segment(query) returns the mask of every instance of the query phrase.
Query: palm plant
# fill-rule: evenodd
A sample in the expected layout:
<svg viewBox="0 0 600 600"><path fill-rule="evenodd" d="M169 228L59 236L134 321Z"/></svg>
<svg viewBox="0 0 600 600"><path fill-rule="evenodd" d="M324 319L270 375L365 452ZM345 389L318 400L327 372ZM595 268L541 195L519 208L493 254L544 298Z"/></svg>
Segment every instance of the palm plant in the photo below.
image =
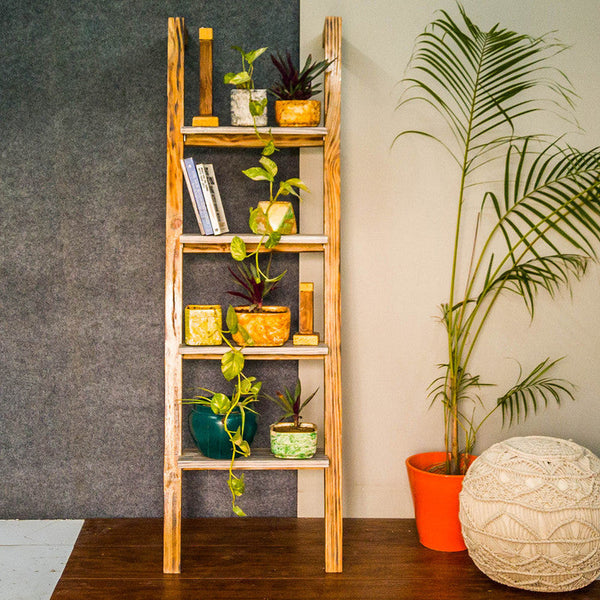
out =
<svg viewBox="0 0 600 600"><path fill-rule="evenodd" d="M403 130L396 138L410 134L422 136L440 143L456 162L460 174L448 301L442 305L442 321L447 332L447 361L440 366L444 373L431 384L430 392L434 402L441 401L445 416L446 473L463 473L468 463L460 457L472 452L478 430L491 413L501 410L504 421L513 422L544 405L573 397L571 384L550 374L558 361L545 358L529 373L522 374L477 425L475 415L484 382L469 369L486 321L504 291L517 293L533 318L536 295L543 290L553 296L558 289L583 276L590 261L597 259L594 245L600 238L600 150L579 151L556 140L548 142L543 135L519 135L518 126L523 117L544 109L568 118L574 94L567 77L549 65L549 60L565 48L549 36L533 37L512 32L496 25L486 32L473 23L459 5L460 19L455 20L443 10L418 39L404 81L405 87L397 107L403 108L415 102L424 103L442 119L451 136L440 135L437 130ZM466 240L465 205L473 186L483 186L481 207L472 226L473 236ZM463 243L471 250L469 263L462 273L459 257ZM497 160L502 176L498 185L488 173L495 166Z"/></svg>

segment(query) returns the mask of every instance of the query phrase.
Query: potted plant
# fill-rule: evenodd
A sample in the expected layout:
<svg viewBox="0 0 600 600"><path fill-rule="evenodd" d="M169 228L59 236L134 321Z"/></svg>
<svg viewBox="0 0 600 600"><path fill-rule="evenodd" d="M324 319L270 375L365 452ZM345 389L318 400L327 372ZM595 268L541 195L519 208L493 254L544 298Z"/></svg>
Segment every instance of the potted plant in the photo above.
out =
<svg viewBox="0 0 600 600"><path fill-rule="evenodd" d="M269 91L277 98L275 102L275 115L278 125L287 127L318 126L321 118L321 101L311 99L319 90L319 86L314 84L314 80L325 71L332 61L325 60L313 63L310 53L301 71L294 64L288 51L284 59L280 54L271 54L271 60L279 72L281 77L280 81L272 86Z"/></svg>
<svg viewBox="0 0 600 600"><path fill-rule="evenodd" d="M500 411L508 424L550 403L573 397L569 383L551 374L559 360L545 358L529 372L522 372L507 392L497 395L490 409L479 419L476 412L484 405L481 395L487 383L471 370L478 343L494 307L507 291L518 295L533 318L536 294L546 292L552 296L558 289L583 276L589 262L597 257L593 246L600 237L600 152L596 149L582 152L541 135L521 135L518 129L522 117L548 107L569 114L573 92L568 81L548 61L565 48L553 39L518 34L496 26L485 32L470 20L462 7L457 21L443 10L417 40L398 106L403 109L416 102L433 109L451 135L445 140L438 129L401 131L395 141L407 135L418 135L437 142L450 153L458 167L459 180L449 294L442 306L442 321L447 334L447 357L441 366L442 374L431 385L432 400L443 407L445 430L445 450L434 456L410 457L407 464L414 493L417 474L425 472L427 476L449 481L460 490L460 478L468 468L479 428L493 412ZM416 491L415 504L417 519L424 511L439 517L443 502L450 506L455 529L462 544L457 517L458 500L440 500L441 494L422 512L416 502L422 492ZM468 225L466 205L475 195L482 208ZM468 258L465 273L460 268L464 247ZM425 538L417 521L421 541L427 545L436 543ZM489 173L495 164L499 168L497 178Z"/></svg>
<svg viewBox="0 0 600 600"><path fill-rule="evenodd" d="M240 330L234 308L229 306L226 317L227 328L220 331L221 339L230 347L221 360L221 371L226 381L235 381L233 391L230 395L215 392L202 388L202 393L191 398L183 399L181 403L195 405L190 413L188 421L193 439L200 451L209 458L224 458L231 457L230 461L228 483L232 498L232 511L239 516L245 516L244 512L237 504L237 500L245 491L244 474L235 475L233 471L235 459L239 456L249 457L251 453L251 446L256 430L256 411L250 406L257 401L263 383L253 377L248 377L243 372L245 360L241 349L234 347L225 334L235 334Z"/></svg>
<svg viewBox="0 0 600 600"><path fill-rule="evenodd" d="M303 402L301 398L301 383L298 379L293 393L286 386L283 393L278 393L275 397L265 394L261 395L278 405L284 413L280 421L270 426L270 435L271 451L277 458L292 459L309 459L315 454L317 445L317 427L312 423L301 423L301 412L313 398L319 389L313 391ZM292 418L291 422L282 422L288 418Z"/></svg>
<svg viewBox="0 0 600 600"><path fill-rule="evenodd" d="M231 125L236 126L265 126L267 122L267 89L255 89L254 78L254 61L266 51L266 47L246 52L239 46L231 46L236 51L241 55L242 70L236 73L230 72L224 76L224 83L234 85L235 89L231 90Z"/></svg>
<svg viewBox="0 0 600 600"><path fill-rule="evenodd" d="M229 268L232 277L239 285L241 290L227 292L232 295L244 299L248 304L244 306L237 306L233 308L236 314L238 327L236 331L232 333L233 340L240 345L244 344L258 346L281 346L289 339L291 318L289 306L265 306L264 301L265 296L276 287L281 278L285 275L285 271L276 277L270 278L270 268L273 254L269 253L267 267L263 270L259 267L258 254L256 254L256 262L248 264L242 262L237 265L238 270L237 274L233 269Z"/></svg>

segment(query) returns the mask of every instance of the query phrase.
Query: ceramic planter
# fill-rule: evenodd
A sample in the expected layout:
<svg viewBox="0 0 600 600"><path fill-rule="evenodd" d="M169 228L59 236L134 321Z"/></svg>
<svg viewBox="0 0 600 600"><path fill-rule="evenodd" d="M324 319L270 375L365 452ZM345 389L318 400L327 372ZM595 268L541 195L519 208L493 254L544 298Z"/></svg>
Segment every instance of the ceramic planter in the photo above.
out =
<svg viewBox="0 0 600 600"><path fill-rule="evenodd" d="M230 99L231 125L236 126L248 126L250 127L254 125L254 119L250 112L249 107L250 100L263 101L267 98L267 93L266 89L244 90L246 89L232 89ZM255 117L257 126L267 126L267 109L266 105L262 115Z"/></svg>
<svg viewBox="0 0 600 600"><path fill-rule="evenodd" d="M197 447L205 457L217 459L227 459L232 457L232 444L225 430L224 423L225 415L216 415L209 406L195 405L189 415L188 422L192 437ZM256 415L249 411L245 411L245 418L243 438L248 444L252 443L257 428ZM242 416L240 412L233 412L227 419L227 429L235 432L242 424Z"/></svg>
<svg viewBox="0 0 600 600"><path fill-rule="evenodd" d="M466 549L461 530L459 518L459 494L462 488L464 476L460 475L447 475L431 472L426 470L433 465L443 463L446 457L446 452L429 452L413 455L406 460L406 464L415 512L417 530L421 544L433 550L446 551L461 551ZM476 457L470 457L471 463Z"/></svg>
<svg viewBox="0 0 600 600"><path fill-rule="evenodd" d="M288 340L290 333L290 323L291 317L289 307L275 306L263 306L261 310L256 312L251 312L248 307L235 307L239 325L244 327L253 340L253 346L281 346ZM232 336L235 342L240 345L245 345L244 339L240 333L237 333Z"/></svg>
<svg viewBox="0 0 600 600"><path fill-rule="evenodd" d="M295 428L293 423L277 423L270 426L270 435L271 451L274 456L285 459L309 459L315 454L317 446L317 429L315 425L310 423L301 423L300 428L306 431L293 431Z"/></svg>
<svg viewBox="0 0 600 600"><path fill-rule="evenodd" d="M258 234L267 234L271 231L276 231L284 235L297 234L297 225L292 203L287 201L276 201L272 203L268 201L260 201L257 206L257 210L254 215L253 231Z"/></svg>
<svg viewBox="0 0 600 600"><path fill-rule="evenodd" d="M275 103L275 115L277 123L283 127L310 127L319 125L321 116L321 105L320 101L314 100L277 100Z"/></svg>
<svg viewBox="0 0 600 600"><path fill-rule="evenodd" d="M188 305L185 309L185 343L188 345L221 345L222 311L220 305Z"/></svg>

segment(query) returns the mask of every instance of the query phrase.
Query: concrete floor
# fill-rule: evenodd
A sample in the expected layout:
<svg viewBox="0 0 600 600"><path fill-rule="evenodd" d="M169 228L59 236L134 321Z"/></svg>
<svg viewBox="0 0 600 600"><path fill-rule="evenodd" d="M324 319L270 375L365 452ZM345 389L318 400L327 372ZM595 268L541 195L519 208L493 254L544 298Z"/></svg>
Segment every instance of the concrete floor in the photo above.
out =
<svg viewBox="0 0 600 600"><path fill-rule="evenodd" d="M0 520L0 600L49 600L67 561L83 524L83 520Z"/></svg>

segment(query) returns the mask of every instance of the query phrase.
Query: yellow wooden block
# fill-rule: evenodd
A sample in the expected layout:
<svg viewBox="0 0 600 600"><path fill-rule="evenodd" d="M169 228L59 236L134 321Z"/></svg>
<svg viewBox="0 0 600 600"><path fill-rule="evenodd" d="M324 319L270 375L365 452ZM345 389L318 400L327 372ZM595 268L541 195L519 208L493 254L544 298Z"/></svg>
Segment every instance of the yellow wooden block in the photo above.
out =
<svg viewBox="0 0 600 600"><path fill-rule="evenodd" d="M294 334L293 339L293 344L296 345L317 346L319 343L319 333L305 334L301 334L297 333L299 334Z"/></svg>
<svg viewBox="0 0 600 600"><path fill-rule="evenodd" d="M188 305L185 309L185 343L188 345L220 345L222 341L220 332L222 325L222 315L221 306L217 305Z"/></svg>
<svg viewBox="0 0 600 600"><path fill-rule="evenodd" d="M219 121L218 117L214 116L194 116L192 122L192 127L219 127Z"/></svg>
<svg viewBox="0 0 600 600"><path fill-rule="evenodd" d="M212 40L213 38L213 29L211 28L199 28L199 39L202 40Z"/></svg>

